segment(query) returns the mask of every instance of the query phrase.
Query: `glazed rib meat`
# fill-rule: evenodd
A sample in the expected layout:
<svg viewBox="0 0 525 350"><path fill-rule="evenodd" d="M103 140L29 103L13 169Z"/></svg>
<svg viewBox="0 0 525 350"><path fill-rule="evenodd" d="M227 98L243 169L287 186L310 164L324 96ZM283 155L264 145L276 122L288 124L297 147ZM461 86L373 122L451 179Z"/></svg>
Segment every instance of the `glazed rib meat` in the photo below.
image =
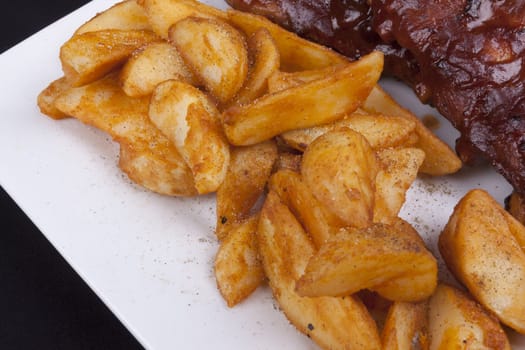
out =
<svg viewBox="0 0 525 350"><path fill-rule="evenodd" d="M331 47L353 59L376 49L385 52L385 72L403 80L411 86L422 101L433 104L461 133L455 148L463 160L469 164L485 158L506 178L520 195L525 195L525 0L354 0L229 0L233 7L261 14L309 39Z"/></svg>

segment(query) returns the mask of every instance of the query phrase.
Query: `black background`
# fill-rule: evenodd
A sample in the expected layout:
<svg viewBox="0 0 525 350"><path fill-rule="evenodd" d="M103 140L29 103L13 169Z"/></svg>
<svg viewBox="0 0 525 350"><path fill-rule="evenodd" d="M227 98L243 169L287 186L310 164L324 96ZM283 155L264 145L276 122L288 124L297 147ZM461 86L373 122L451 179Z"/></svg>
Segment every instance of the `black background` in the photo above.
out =
<svg viewBox="0 0 525 350"><path fill-rule="evenodd" d="M0 349L55 349L143 349L140 345L81 279L69 266L39 231L28 219L2 189L0 193ZM38 0L29 1L15 0L3 2L0 38L0 52L3 52L27 37L88 2L84 0L64 0L60 1Z"/></svg>

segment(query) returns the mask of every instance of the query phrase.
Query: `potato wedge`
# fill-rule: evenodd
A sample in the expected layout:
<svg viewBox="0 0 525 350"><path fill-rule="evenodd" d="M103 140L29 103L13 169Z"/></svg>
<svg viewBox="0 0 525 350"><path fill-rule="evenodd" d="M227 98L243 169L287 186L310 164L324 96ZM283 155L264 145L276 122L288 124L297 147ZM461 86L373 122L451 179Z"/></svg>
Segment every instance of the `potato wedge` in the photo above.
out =
<svg viewBox="0 0 525 350"><path fill-rule="evenodd" d="M345 225L355 227L367 227L372 223L375 195L376 176L379 170L379 164L373 151L364 137L360 134L348 128L341 128L324 134L313 141L304 153L301 168L301 172L305 184L319 201Z"/></svg>
<svg viewBox="0 0 525 350"><path fill-rule="evenodd" d="M233 100L232 104L242 105L247 104L266 93L268 89L267 81L270 76L279 69L280 61L280 57L279 52L274 40L269 32L266 28L260 28L251 35L248 39L248 49L251 63L247 78L243 86Z"/></svg>
<svg viewBox="0 0 525 350"><path fill-rule="evenodd" d="M71 83L66 77L62 77L52 82L38 95L37 102L39 108L42 113L54 119L61 119L66 118L69 116L56 108L54 103L58 96L70 88L71 88Z"/></svg>
<svg viewBox="0 0 525 350"><path fill-rule="evenodd" d="M429 175L440 176L454 173L458 171L462 165L461 161L453 150L429 130L426 127L419 119L410 112L403 108L386 93L380 86L376 86L372 91L364 103L362 108L370 113L377 113L402 117L415 122L416 126L415 132L418 136L418 140L414 147L422 149L425 153L425 159L420 169L421 172Z"/></svg>
<svg viewBox="0 0 525 350"><path fill-rule="evenodd" d="M510 350L509 342L507 337L496 318L489 314L478 304L469 298L467 295L455 288L441 283L436 289L436 291L429 301L428 326L429 324L429 350L450 349L461 349L463 350L472 349Z"/></svg>
<svg viewBox="0 0 525 350"><path fill-rule="evenodd" d="M243 85L246 79L248 71L248 54L246 41L243 34L226 22L220 20L195 17L187 17L174 24L169 30L169 39L177 48L184 60L198 79L211 94L221 103L225 103L234 97Z"/></svg>
<svg viewBox="0 0 525 350"><path fill-rule="evenodd" d="M164 39L168 39L168 32L170 27L177 22L187 17L191 16L205 18L219 18L226 19L226 13L218 9L194 0L137 0L137 3L142 6L146 13L152 28L155 33Z"/></svg>
<svg viewBox="0 0 525 350"><path fill-rule="evenodd" d="M150 95L158 84L164 81L173 79L182 81L192 85L196 85L196 81L191 72L184 62L176 48L168 43L164 42L157 42L148 45L134 54L126 63L122 69L120 75L121 84L124 91L128 96L135 97Z"/></svg>
<svg viewBox="0 0 525 350"><path fill-rule="evenodd" d="M426 302L416 303L394 302L389 309L385 324L381 334L382 350L400 350L419 349L422 341L426 338L427 326L427 308L428 306Z"/></svg>
<svg viewBox="0 0 525 350"><path fill-rule="evenodd" d="M155 143L135 140L133 143L120 141L119 167L132 181L154 192L165 195L190 196L196 194L195 186L190 172L185 166L184 162L178 154L172 151L166 152L158 147ZM176 182L179 180L186 181L181 183Z"/></svg>
<svg viewBox="0 0 525 350"><path fill-rule="evenodd" d="M281 200L291 211L300 222L311 238L317 248L321 247L343 224L340 220L331 213L314 197L309 188L304 182L299 174L290 170L281 170L272 175L269 186L271 190L278 194Z"/></svg>
<svg viewBox="0 0 525 350"><path fill-rule="evenodd" d="M75 36L83 33L111 29L126 30L152 30L145 12L143 8L138 4L136 0L126 0L118 3L98 14L78 28L74 33Z"/></svg>
<svg viewBox="0 0 525 350"><path fill-rule="evenodd" d="M141 30L119 30L109 29L95 32L88 32L74 36L61 46L60 53L60 59L65 76L71 82L72 86L76 87L87 84L101 78L111 71L125 62L135 50L147 44L160 40L155 34L149 31Z"/></svg>
<svg viewBox="0 0 525 350"><path fill-rule="evenodd" d="M69 89L56 99L55 105L61 112L74 117L85 123L110 134L122 146L120 165L123 171L127 173L130 178L139 184L155 192L168 195L185 196L197 194L191 172L173 144L152 124L148 117L149 98L131 98L124 94L120 88L117 74L112 74L99 81L81 87Z"/></svg>
<svg viewBox="0 0 525 350"><path fill-rule="evenodd" d="M327 123L340 119L346 114L351 113L356 110L368 95L380 76L383 64L383 54L375 52L364 57L358 61L350 63L342 68L334 68L333 72L324 78L273 94L265 95L249 105L229 108L225 111L223 116L225 131L231 143L237 145L246 145L256 143L293 129L305 128Z"/></svg>
<svg viewBox="0 0 525 350"><path fill-rule="evenodd" d="M496 315L505 324L521 333L525 333L525 253L515 235L513 230L519 229L517 235L523 235L525 228L520 224L509 214L486 192L482 190L471 190L459 202L439 238L439 249L447 265L457 279L465 285L476 300ZM508 220L517 225L511 229Z"/></svg>
<svg viewBox="0 0 525 350"><path fill-rule="evenodd" d="M217 217L216 230L216 235L220 241L224 240L229 234L230 230L243 220L250 216L255 205L263 193L274 163L277 157L277 147L274 141L267 141L267 142L245 147L233 147L231 151L230 161L226 175L222 183L217 190L216 201L216 213Z"/></svg>
<svg viewBox="0 0 525 350"><path fill-rule="evenodd" d="M324 349L380 349L380 341L376 325L363 304L358 299L351 296L343 298L331 297L324 297L312 298L299 296L294 289L296 279L302 274L309 259L315 250L311 241L291 212L279 200L278 195L270 191L261 211L257 235L258 244L265 273L269 279L269 283L275 297L286 316L297 329L308 336Z"/></svg>
<svg viewBox="0 0 525 350"><path fill-rule="evenodd" d="M215 259L214 266L218 289L229 307L233 307L249 296L264 280L264 271L258 256L258 252L256 238L256 234L258 222L258 216L253 216L232 229L227 237L221 243Z"/></svg>
<svg viewBox="0 0 525 350"><path fill-rule="evenodd" d="M355 112L333 123L313 127L305 129L299 129L288 131L280 135L283 140L290 146L303 152L311 142L321 135L329 131L344 127L349 128L359 133L365 137L373 149L393 147L397 147L405 144L413 133L415 128L415 123L404 118L380 115L364 114L359 112Z"/></svg>
<svg viewBox="0 0 525 350"><path fill-rule="evenodd" d="M230 158L229 144L223 134L221 126L218 118L219 114L215 106L203 92L192 86L176 80L169 80L157 85L152 95L149 110L149 118L158 129L171 140L190 168L195 180L195 186L200 194L215 192L225 178Z"/></svg>
<svg viewBox="0 0 525 350"><path fill-rule="evenodd" d="M378 173L375 180L375 199L373 213L373 221L378 222L389 223L392 218L396 218L405 201L406 193L416 178L420 167L424 161L425 154L421 149L415 148L401 148L397 149L384 149L376 153L382 168Z"/></svg>
<svg viewBox="0 0 525 350"><path fill-rule="evenodd" d="M350 295L362 289L372 289L384 283L409 276L424 276L425 281L424 285L417 285L418 290L406 289L402 291L402 298L393 301L421 301L430 296L433 292L437 283L437 261L426 248L422 240L414 229L407 223L399 219L394 225L375 224L364 229L349 228L340 232L327 241L309 261L304 273L297 281L296 290L299 295L312 297L321 296L341 296Z"/></svg>
<svg viewBox="0 0 525 350"><path fill-rule="evenodd" d="M241 29L249 36L260 28L266 28L274 39L279 50L280 54L281 68L285 71L296 71L321 68L341 64L347 63L348 59L332 50L299 37L295 34L284 29L264 17L235 10L227 10L228 20L235 26Z"/></svg>

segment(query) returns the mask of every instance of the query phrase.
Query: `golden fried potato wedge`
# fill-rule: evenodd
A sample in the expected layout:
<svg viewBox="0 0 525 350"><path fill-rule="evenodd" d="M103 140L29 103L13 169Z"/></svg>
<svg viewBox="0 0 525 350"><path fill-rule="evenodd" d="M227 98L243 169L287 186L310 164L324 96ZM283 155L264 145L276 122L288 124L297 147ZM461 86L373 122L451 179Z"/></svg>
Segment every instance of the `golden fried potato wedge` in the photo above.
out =
<svg viewBox="0 0 525 350"><path fill-rule="evenodd" d="M185 166L184 162L179 155L170 149L167 153L165 147L160 147L152 142L147 142L140 140L135 140L133 143L120 141L119 168L134 182L156 193L168 195L181 195L188 196L196 194L195 186L190 172ZM180 180L185 182L176 182Z"/></svg>
<svg viewBox="0 0 525 350"><path fill-rule="evenodd" d="M414 147L422 149L425 153L425 159L420 169L421 172L430 175L438 176L450 174L457 172L462 166L461 161L452 149L431 132L419 119L410 112L402 107L394 101L381 87L377 86L372 90L362 107L362 108L371 113L377 113L402 117L412 121L416 123L415 131L418 136L418 140Z"/></svg>
<svg viewBox="0 0 525 350"><path fill-rule="evenodd" d="M200 194L215 192L225 178L230 158L229 144L223 134L221 126L218 118L219 114L215 106L205 94L198 89L188 84L174 80L169 80L157 85L152 95L149 110L149 116L154 125L171 140L192 171L195 181L195 186Z"/></svg>
<svg viewBox="0 0 525 350"><path fill-rule="evenodd" d="M152 30L145 12L143 8L138 4L136 0L126 0L118 3L98 14L80 27L75 31L74 35L91 32L110 29L127 30Z"/></svg>
<svg viewBox="0 0 525 350"><path fill-rule="evenodd" d="M150 95L158 84L164 81L173 79L182 81L196 86L196 81L191 72L174 46L166 42L156 42L150 44L134 53L121 70L120 77L122 88L128 96L135 97Z"/></svg>
<svg viewBox="0 0 525 350"><path fill-rule="evenodd" d="M304 129L299 129L288 131L280 135L283 140L290 146L303 152L311 142L321 135L329 131L344 127L349 128L359 133L365 137L373 149L393 147L397 147L406 143L413 133L415 128L415 123L404 118L372 114L363 114L359 112L355 112L347 116L329 124L322 125Z"/></svg>
<svg viewBox="0 0 525 350"><path fill-rule="evenodd" d="M447 349L459 349L463 350L474 349L510 350L508 338L495 317L488 313L478 304L469 298L467 295L455 288L444 284L440 284L429 301L428 324L428 346L429 350Z"/></svg>
<svg viewBox="0 0 525 350"><path fill-rule="evenodd" d="M248 71L248 54L246 41L242 33L224 21L213 19L194 17L187 17L174 24L169 30L169 39L177 48L184 60L198 79L211 94L221 103L229 101L238 92L245 82Z"/></svg>
<svg viewBox="0 0 525 350"><path fill-rule="evenodd" d="M229 307L233 307L249 296L264 280L264 271L258 255L256 236L258 221L258 216L253 216L232 229L227 237L221 243L215 259L214 266L218 289Z"/></svg>
<svg viewBox="0 0 525 350"><path fill-rule="evenodd" d="M426 338L427 324L427 310L428 306L426 302L414 303L398 302L394 302L390 307L386 318L385 325L381 333L382 350L402 350L419 349L422 341Z"/></svg>
<svg viewBox="0 0 525 350"><path fill-rule="evenodd" d="M340 220L327 210L313 195L309 188L304 182L299 174L290 170L280 170L272 175L269 185L271 190L278 194L281 200L292 212L301 223L311 238L317 248L321 247L343 224Z"/></svg>
<svg viewBox="0 0 525 350"><path fill-rule="evenodd" d="M379 164L373 151L364 137L360 134L348 128L344 128L328 132L313 141L304 153L301 168L301 173L305 184L319 201L345 225L356 227L366 227L372 223L375 197L375 190L376 176L379 170Z"/></svg>
<svg viewBox="0 0 525 350"><path fill-rule="evenodd" d="M233 147L231 151L230 161L226 175L222 183L217 190L216 201L216 213L217 217L216 230L216 234L219 240L223 240L229 235L229 231L241 221L247 218L252 212L253 208L263 193L267 182L270 177L271 171L277 157L277 147L274 141L267 141L262 143L244 147Z"/></svg>
<svg viewBox="0 0 525 350"><path fill-rule="evenodd" d="M521 333L525 333L525 253L511 229L508 219L517 224L513 229L518 228L522 235L525 231L525 227L520 224L509 214L484 190L471 190L459 202L439 238L439 249L447 265L457 279L463 283L478 302L490 310L505 324Z"/></svg>
<svg viewBox="0 0 525 350"><path fill-rule="evenodd" d="M426 248L422 240L414 229L407 223L399 219L394 225L375 224L363 229L350 228L342 230L325 243L309 261L304 273L297 282L296 289L299 295L308 296L342 296L349 295L366 288L378 291L374 288L384 283L409 276L424 276L426 283L416 286L422 290L405 289L401 299L396 301L419 301L429 297L434 290L437 283L437 261Z"/></svg>
<svg viewBox="0 0 525 350"><path fill-rule="evenodd" d="M280 61L280 57L279 52L274 40L269 32L266 28L260 28L251 35L248 39L248 49L251 63L247 78L244 85L235 97L232 104L244 105L249 103L266 93L268 89L267 81L270 76L279 69Z"/></svg>
<svg viewBox="0 0 525 350"><path fill-rule="evenodd" d="M148 117L149 98L129 98L120 88L117 74L113 74L103 79L81 87L69 89L56 99L55 105L61 112L74 117L85 123L110 134L124 149L121 153L120 165L130 178L139 184L155 192L163 194L182 196L194 195L197 193L191 172L173 144L152 124Z"/></svg>
<svg viewBox="0 0 525 350"><path fill-rule="evenodd" d="M63 119L69 116L56 108L54 103L58 96L70 88L71 88L71 83L66 77L62 77L52 82L38 95L37 102L39 108L42 113L54 119Z"/></svg>
<svg viewBox="0 0 525 350"><path fill-rule="evenodd" d="M373 221L387 223L393 218L397 217L399 212L405 201L407 191L417 177L418 171L424 161L425 154L421 149L415 148L399 148L397 149L384 149L377 152L376 154L381 165L381 169L376 176L375 189L375 199L373 213Z"/></svg>
<svg viewBox="0 0 525 350"><path fill-rule="evenodd" d="M281 62L280 65L284 71L296 71L321 68L341 64L347 63L348 59L341 55L325 47L306 40L293 33L286 30L267 19L261 16L235 10L227 10L228 20L235 26L241 29L249 36L260 28L266 28L274 39L279 50Z"/></svg>
<svg viewBox="0 0 525 350"><path fill-rule="evenodd" d="M272 94L268 94L247 105L231 107L225 111L223 116L225 131L231 143L237 145L245 145L259 142L293 129L305 128L327 123L340 119L346 114L351 113L356 110L368 95L380 76L383 64L383 55L377 52L367 55L358 61L350 63L341 68L334 68L332 73L323 78Z"/></svg>
<svg viewBox="0 0 525 350"><path fill-rule="evenodd" d="M299 296L295 291L295 280L302 274L309 259L315 250L313 244L291 212L280 201L278 195L270 191L261 211L257 235L260 253L265 273L269 279L269 283L275 297L286 316L297 329L308 336L324 349L380 349L380 341L376 325L363 304L356 298L349 296L344 298L332 297L322 297L312 298Z"/></svg>
<svg viewBox="0 0 525 350"><path fill-rule="evenodd" d="M119 30L110 29L94 32L88 32L74 36L61 46L60 53L60 59L65 76L71 82L72 86L76 87L87 84L101 78L108 73L125 62L135 50L149 43L160 40L153 32L142 30Z"/></svg>
<svg viewBox="0 0 525 350"><path fill-rule="evenodd" d="M193 0L137 0L138 4L144 8L152 28L155 33L164 39L168 39L168 32L170 27L177 22L187 17L191 16L205 18L219 18L226 19L227 17L225 12L197 1Z"/></svg>

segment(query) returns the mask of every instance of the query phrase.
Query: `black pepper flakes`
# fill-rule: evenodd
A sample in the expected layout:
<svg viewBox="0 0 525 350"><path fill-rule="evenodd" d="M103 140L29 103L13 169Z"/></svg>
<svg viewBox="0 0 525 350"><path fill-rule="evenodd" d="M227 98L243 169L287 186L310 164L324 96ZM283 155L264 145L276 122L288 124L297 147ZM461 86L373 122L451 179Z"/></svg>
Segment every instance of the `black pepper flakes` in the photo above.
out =
<svg viewBox="0 0 525 350"><path fill-rule="evenodd" d="M228 221L227 217L223 216L221 216L221 224L226 224L227 220Z"/></svg>
<svg viewBox="0 0 525 350"><path fill-rule="evenodd" d="M308 326L307 326L310 331L313 331L314 329L314 328L313 324L309 323Z"/></svg>

